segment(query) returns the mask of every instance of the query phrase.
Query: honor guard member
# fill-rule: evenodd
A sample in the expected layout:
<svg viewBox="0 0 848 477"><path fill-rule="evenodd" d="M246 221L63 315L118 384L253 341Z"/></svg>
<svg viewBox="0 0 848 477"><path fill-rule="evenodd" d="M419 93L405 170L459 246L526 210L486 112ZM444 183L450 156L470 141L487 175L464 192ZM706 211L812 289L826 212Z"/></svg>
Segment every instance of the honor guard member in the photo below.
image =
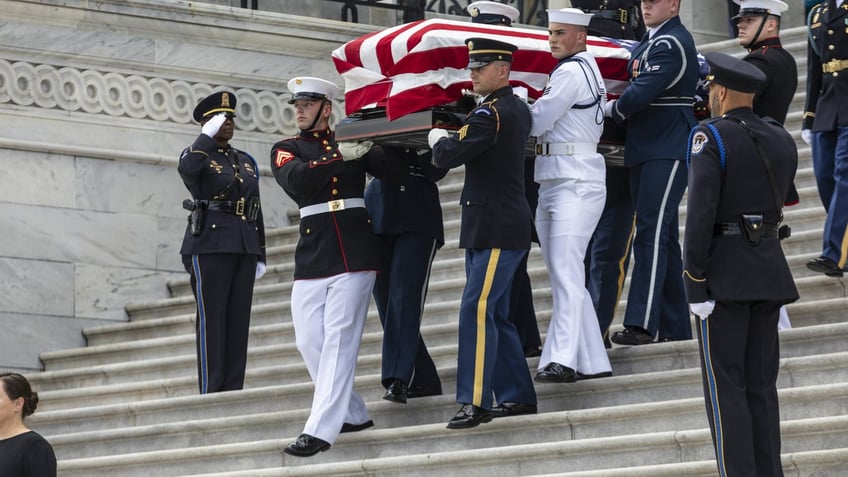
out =
<svg viewBox="0 0 848 477"><path fill-rule="evenodd" d="M509 320L515 324L526 357L539 356L541 352L541 340L532 295L532 287L527 268L529 252L520 263L511 287ZM509 26L516 22L520 14L519 10L513 7L502 3L491 1L477 1L468 5L467 10L473 23L478 23L494 25ZM525 194L531 213L535 213L538 200L538 185L534 180L534 164L535 156L527 156L524 165ZM538 243L535 226L531 223L531 241ZM526 101L526 88L523 96Z"/></svg>
<svg viewBox="0 0 848 477"><path fill-rule="evenodd" d="M372 179L365 192L365 203L372 220L373 231L381 238L386 262L383 273L377 275L373 294L384 332L382 346L382 383L386 390L384 400L406 404L407 398L442 394L442 388L436 367L420 334L420 328L433 260L437 251L444 243L443 221L437 184L449 171L431 165L431 151L392 147L383 147L388 159L406 164L407 172L399 181Z"/></svg>
<svg viewBox="0 0 848 477"><path fill-rule="evenodd" d="M695 123L693 105L699 65L692 36L682 24L678 15L681 0L642 0L642 15L649 32L632 51L629 66L631 81L618 100L607 102L607 115L620 124L626 120L625 163L630 169L630 186L636 213L636 233L633 243L634 264L624 321L625 329L612 334L611 342L624 345L638 345L650 343L657 337L660 341L691 339L691 326L687 311L682 279L682 264L679 240L678 207L686 187L686 170L685 159L688 134Z"/></svg>
<svg viewBox="0 0 848 477"><path fill-rule="evenodd" d="M641 38L645 32L645 25L641 18L640 0L571 0L571 6L593 15L588 27L589 35L601 36L618 39L635 40Z"/></svg>
<svg viewBox="0 0 848 477"><path fill-rule="evenodd" d="M622 291L629 263L631 243L634 231L634 211L629 183L629 170L616 161L606 163L606 197L604 208L589 245L585 260L587 287L592 298L605 346L611 347L608 335ZM617 39L635 40L645 34L645 26L641 17L639 0L572 0L571 5L593 15L588 26L588 35L601 36ZM602 140L623 142L626 128L612 121L605 121Z"/></svg>
<svg viewBox="0 0 848 477"><path fill-rule="evenodd" d="M720 476L781 476L779 411L776 384L778 374L779 350L777 326L780 306L798 300L798 294L778 237L783 205L797 167L797 150L794 140L777 120L759 117L752 109L752 100L766 76L752 64L721 53L712 52L704 55L710 67L710 100L713 119L704 121L692 131L689 143L689 186L684 239L685 267L684 278L690 311L696 315L706 406Z"/></svg>
<svg viewBox="0 0 848 477"><path fill-rule="evenodd" d="M457 401L463 406L447 426L452 429L474 427L493 418L493 392L499 404L494 409L495 416L536 412L536 395L515 325L508 320L510 287L517 268L530 246L531 213L524 194L523 165L531 118L527 105L514 94L509 83L509 74L515 45L487 38L471 38L466 40L469 51L470 76L475 92L482 96L481 104L470 112L463 126L451 137L445 129L432 129L429 135L434 164L441 168L465 167L465 180L460 200L462 211L459 247L466 249L466 285L461 299L457 374Z"/></svg>
<svg viewBox="0 0 848 477"><path fill-rule="evenodd" d="M549 43L553 57L559 61L550 76L543 95L531 106L532 120L531 136L537 136L535 178L540 185L536 224L542 252L551 282L553 310L535 380L539 382L575 382L579 373L585 376L611 375L611 367L599 328L593 302L586 287L584 261L587 247L603 210L606 195L604 157L596 151L603 129L606 94L604 82L594 57L586 51L587 27L593 16L573 7L560 10L548 10Z"/></svg>
<svg viewBox="0 0 848 477"><path fill-rule="evenodd" d="M244 381L254 281L265 273L265 234L259 196L259 170L255 160L248 154L233 147L228 143L233 138L236 97L231 91L219 91L201 100L193 111L193 119L201 124L201 133L190 146L183 151L179 160L178 171L192 198L185 201L182 206L191 212L180 251L197 304L196 323L196 338L198 373L200 394L242 389Z"/></svg>
<svg viewBox="0 0 848 477"><path fill-rule="evenodd" d="M812 8L808 17L809 37L806 105L804 114L802 136L806 142L812 146L813 166L819 194L827 214L824 226L822 255L806 263L809 269L833 277L842 277L848 261L848 3L843 0L828 0Z"/></svg>
<svg viewBox="0 0 848 477"><path fill-rule="evenodd" d="M302 434L283 450L288 454L305 457L327 450L341 432L362 430L373 425L362 398L354 389L354 378L359 347L376 273L381 263L378 238L373 233L363 196L366 172L382 178L386 170L383 151L367 142L338 144L329 125L333 101L341 92L335 84L319 78L297 77L288 82L300 135L276 143L271 149L271 167L278 183L300 208L299 240L296 247L294 281L291 293L291 310L297 345L315 387L311 411Z"/></svg>

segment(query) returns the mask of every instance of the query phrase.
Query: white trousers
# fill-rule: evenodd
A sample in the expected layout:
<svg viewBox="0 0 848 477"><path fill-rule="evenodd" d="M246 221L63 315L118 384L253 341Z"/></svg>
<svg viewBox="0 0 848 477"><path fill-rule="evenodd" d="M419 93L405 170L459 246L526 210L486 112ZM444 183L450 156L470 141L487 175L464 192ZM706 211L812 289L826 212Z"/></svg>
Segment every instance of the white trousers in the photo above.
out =
<svg viewBox="0 0 848 477"><path fill-rule="evenodd" d="M346 273L319 279L295 280L291 295L291 308L297 347L303 358L315 387L311 411L303 432L333 445L343 423L360 424L370 419L363 399L354 389L354 380L357 358L376 272L367 271Z"/></svg>
<svg viewBox="0 0 848 477"><path fill-rule="evenodd" d="M588 244L602 213L606 196L605 182L562 179L541 182L536 217L536 225L542 252L548 271L552 290L553 312L539 363L539 371L553 361L585 374L594 374L611 371L611 367L603 341L594 307L585 283L584 259Z"/></svg>

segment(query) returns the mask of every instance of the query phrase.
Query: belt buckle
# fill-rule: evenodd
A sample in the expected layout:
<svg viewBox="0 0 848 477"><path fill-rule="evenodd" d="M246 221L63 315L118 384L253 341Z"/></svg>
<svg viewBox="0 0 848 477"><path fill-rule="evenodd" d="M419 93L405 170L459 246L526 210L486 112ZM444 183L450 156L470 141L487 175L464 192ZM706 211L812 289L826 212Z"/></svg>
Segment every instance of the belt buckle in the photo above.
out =
<svg viewBox="0 0 848 477"><path fill-rule="evenodd" d="M329 211L332 212L340 211L345 209L344 199L336 199L338 200L334 200L327 202Z"/></svg>
<svg viewBox="0 0 848 477"><path fill-rule="evenodd" d="M244 215L245 201L243 197L236 202L235 215L242 216Z"/></svg>
<svg viewBox="0 0 848 477"><path fill-rule="evenodd" d="M535 151L536 155L543 155L542 150L543 150L542 145L543 144L535 144Z"/></svg>
<svg viewBox="0 0 848 477"><path fill-rule="evenodd" d="M619 22L623 24L626 24L628 19L628 11L624 9L619 9Z"/></svg>
<svg viewBox="0 0 848 477"><path fill-rule="evenodd" d="M563 155L574 155L575 153L575 147L574 143L568 142L570 143L565 143L565 154Z"/></svg>

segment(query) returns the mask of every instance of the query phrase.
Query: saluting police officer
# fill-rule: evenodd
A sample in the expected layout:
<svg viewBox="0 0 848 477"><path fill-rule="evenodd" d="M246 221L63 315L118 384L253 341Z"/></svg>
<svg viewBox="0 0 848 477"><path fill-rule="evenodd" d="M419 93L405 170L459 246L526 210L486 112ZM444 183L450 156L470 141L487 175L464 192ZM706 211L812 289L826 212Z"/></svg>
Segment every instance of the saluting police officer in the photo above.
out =
<svg viewBox="0 0 848 477"><path fill-rule="evenodd" d="M234 133L236 97L231 91L219 91L201 100L193 111L193 118L201 124L201 134L180 156L178 170L192 197L182 205L191 212L180 251L186 271L190 273L192 290L197 302L196 333L199 389L201 394L242 389L246 365L250 315L254 281L262 276L265 270L265 234L259 194L259 170L255 160L248 154L229 145Z"/></svg>
<svg viewBox="0 0 848 477"><path fill-rule="evenodd" d="M798 300L798 294L778 237L783 205L797 166L797 152L794 140L776 120L759 117L752 109L753 96L766 78L762 72L750 63L711 51L704 56L710 67L710 103L714 119L704 121L692 131L689 148L689 187L684 240L686 293L691 312L699 317L698 332L706 404L720 476L781 476L779 411L776 383L778 373L779 351L777 326L780 306Z"/></svg>
<svg viewBox="0 0 848 477"><path fill-rule="evenodd" d="M807 262L808 269L834 277L842 277L848 263L848 0L828 0L812 8L808 19L809 33L807 92L802 134L805 141L812 146L814 172L820 197L827 214L824 226L822 256Z"/></svg>
<svg viewBox="0 0 848 477"><path fill-rule="evenodd" d="M493 392L499 404L494 416L536 412L536 396L515 326L508 318L510 287L517 268L530 246L531 215L524 193L523 163L531 122L529 108L513 92L508 80L515 45L487 38L470 38L465 41L468 47L470 76L475 92L483 96L480 105L469 113L464 125L451 137L445 129L432 129L429 136L435 166L443 168L465 167L465 180L460 200L462 212L459 246L466 249L466 283L460 307L457 377L457 401L463 405L447 426L452 429L469 428L491 420L493 416Z"/></svg>
<svg viewBox="0 0 848 477"><path fill-rule="evenodd" d="M333 100L341 93L337 85L319 78L297 77L288 82L300 135L276 143L271 149L271 167L278 183L300 208L300 234L295 254L295 269L291 297L291 310L297 345L315 386L312 408L302 434L283 451L303 458L329 449L340 432L358 431L373 426L362 398L354 389L354 378L359 347L376 274L381 265L380 244L373 232L363 196L366 172L378 177L392 177L390 170L399 175L406 171L402 161L386 161L382 149L367 142L338 144L329 125Z"/></svg>

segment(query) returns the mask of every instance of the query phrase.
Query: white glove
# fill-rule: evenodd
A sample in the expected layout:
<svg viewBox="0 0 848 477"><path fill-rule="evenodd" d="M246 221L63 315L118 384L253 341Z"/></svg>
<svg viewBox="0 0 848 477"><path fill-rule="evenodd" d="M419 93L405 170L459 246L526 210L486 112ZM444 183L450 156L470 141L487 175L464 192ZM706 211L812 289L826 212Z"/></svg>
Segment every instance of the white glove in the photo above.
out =
<svg viewBox="0 0 848 477"><path fill-rule="evenodd" d="M811 146L812 140L812 131L809 129L802 129L801 134L802 140L809 146Z"/></svg>
<svg viewBox="0 0 848 477"><path fill-rule="evenodd" d="M260 261L261 262L257 262L256 268L255 279L257 280L261 278L265 274L266 270L266 265L265 263Z"/></svg>
<svg viewBox="0 0 848 477"><path fill-rule="evenodd" d="M428 135L428 144L432 150L433 146L443 138L449 137L449 133L446 129L438 128L433 128Z"/></svg>
<svg viewBox="0 0 848 477"><path fill-rule="evenodd" d="M373 141L368 141L354 142L342 142L338 143L338 149L341 154L344 161L355 160L360 158L368 152L373 145Z"/></svg>
<svg viewBox="0 0 848 477"><path fill-rule="evenodd" d="M617 100L606 101L604 108L604 113L605 117L612 117L614 108L617 101Z"/></svg>
<svg viewBox="0 0 848 477"><path fill-rule="evenodd" d="M203 125L201 130L202 134L206 135L211 138L214 138L217 133L226 120L226 113L222 112L215 115L211 118Z"/></svg>
<svg viewBox="0 0 848 477"><path fill-rule="evenodd" d="M702 320L706 320L712 313L714 309L715 305L715 300L707 300L709 301L698 303L690 303L689 306L691 313L696 315Z"/></svg>

